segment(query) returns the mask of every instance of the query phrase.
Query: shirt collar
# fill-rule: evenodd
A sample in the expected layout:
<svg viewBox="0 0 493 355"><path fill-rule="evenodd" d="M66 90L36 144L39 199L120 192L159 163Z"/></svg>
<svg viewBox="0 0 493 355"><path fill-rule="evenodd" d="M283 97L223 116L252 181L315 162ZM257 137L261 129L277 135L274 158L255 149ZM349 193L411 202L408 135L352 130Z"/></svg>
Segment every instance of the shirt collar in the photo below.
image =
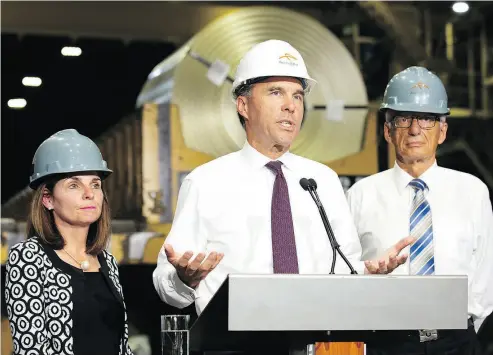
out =
<svg viewBox="0 0 493 355"><path fill-rule="evenodd" d="M414 178L405 171L395 162L393 170L394 177L394 181L396 185L398 191L401 195L407 189L408 185ZM436 160L435 160L434 164L423 173L419 178L425 182L429 190L432 189L438 185L437 176L438 170L438 166Z"/></svg>
<svg viewBox="0 0 493 355"><path fill-rule="evenodd" d="M246 140L245 143L240 153L245 159L252 168L257 169L263 168L268 163L273 160L259 152L248 143ZM289 169L293 169L295 164L295 157L291 152L286 152L280 157L277 160L282 162L285 168Z"/></svg>

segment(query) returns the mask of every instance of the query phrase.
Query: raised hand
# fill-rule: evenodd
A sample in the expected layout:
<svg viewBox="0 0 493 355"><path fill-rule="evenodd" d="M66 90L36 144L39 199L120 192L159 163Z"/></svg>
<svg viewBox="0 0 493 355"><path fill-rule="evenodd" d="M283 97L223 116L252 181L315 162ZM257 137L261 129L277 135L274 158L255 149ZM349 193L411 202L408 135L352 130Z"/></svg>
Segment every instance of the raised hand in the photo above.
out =
<svg viewBox="0 0 493 355"><path fill-rule="evenodd" d="M179 278L188 286L195 289L200 282L216 267L223 258L224 254L215 252L211 252L207 258L205 258L206 254L201 252L192 261L191 259L194 254L193 251L187 251L183 254L179 254L175 252L171 245L165 244L164 248L168 261L174 266L177 271Z"/></svg>
<svg viewBox="0 0 493 355"><path fill-rule="evenodd" d="M399 254L404 248L410 245L415 241L415 237L407 237L402 239L388 250L385 255L377 260L365 261L365 274L386 274L390 273L398 267L406 262L408 255L404 254L399 256Z"/></svg>

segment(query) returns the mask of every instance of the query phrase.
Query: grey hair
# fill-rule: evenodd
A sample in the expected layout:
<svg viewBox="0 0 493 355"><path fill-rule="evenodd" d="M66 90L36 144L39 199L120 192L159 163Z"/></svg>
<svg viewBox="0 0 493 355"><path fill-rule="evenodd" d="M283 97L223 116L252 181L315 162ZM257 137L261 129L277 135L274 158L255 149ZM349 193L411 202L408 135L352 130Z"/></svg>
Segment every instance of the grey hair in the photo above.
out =
<svg viewBox="0 0 493 355"><path fill-rule="evenodd" d="M235 100L240 96L247 96L247 97L251 96L252 89L254 84L245 84L240 86L234 91L234 92L233 96Z"/></svg>

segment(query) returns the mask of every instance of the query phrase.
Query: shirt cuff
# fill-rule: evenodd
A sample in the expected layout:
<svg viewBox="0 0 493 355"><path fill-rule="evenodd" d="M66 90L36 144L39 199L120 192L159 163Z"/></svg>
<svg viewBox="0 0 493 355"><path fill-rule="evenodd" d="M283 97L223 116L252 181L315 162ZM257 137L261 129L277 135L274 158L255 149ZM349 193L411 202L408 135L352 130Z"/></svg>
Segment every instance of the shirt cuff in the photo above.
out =
<svg viewBox="0 0 493 355"><path fill-rule="evenodd" d="M192 288L191 288L184 283L179 277L176 270L175 270L170 274L170 279L168 283L170 288L174 289L176 293L180 294L182 296L191 302L194 302L198 297L197 292Z"/></svg>

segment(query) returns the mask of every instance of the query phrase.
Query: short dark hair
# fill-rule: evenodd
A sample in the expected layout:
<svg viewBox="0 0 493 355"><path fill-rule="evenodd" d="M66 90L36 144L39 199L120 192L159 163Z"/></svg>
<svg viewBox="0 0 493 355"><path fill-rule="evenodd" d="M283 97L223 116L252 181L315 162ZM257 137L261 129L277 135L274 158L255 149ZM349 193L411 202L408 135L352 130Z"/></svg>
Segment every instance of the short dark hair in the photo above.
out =
<svg viewBox="0 0 493 355"><path fill-rule="evenodd" d="M252 79L247 80L236 88L233 94L235 100L240 96L245 96L250 97L252 89L254 84L264 81L272 76L263 76L265 77L260 77ZM245 128L245 118L241 114L237 112L238 118L243 128ZM306 80L299 78L297 78L300 82L303 88L306 89L307 85ZM302 126L304 121L304 113L303 115Z"/></svg>

